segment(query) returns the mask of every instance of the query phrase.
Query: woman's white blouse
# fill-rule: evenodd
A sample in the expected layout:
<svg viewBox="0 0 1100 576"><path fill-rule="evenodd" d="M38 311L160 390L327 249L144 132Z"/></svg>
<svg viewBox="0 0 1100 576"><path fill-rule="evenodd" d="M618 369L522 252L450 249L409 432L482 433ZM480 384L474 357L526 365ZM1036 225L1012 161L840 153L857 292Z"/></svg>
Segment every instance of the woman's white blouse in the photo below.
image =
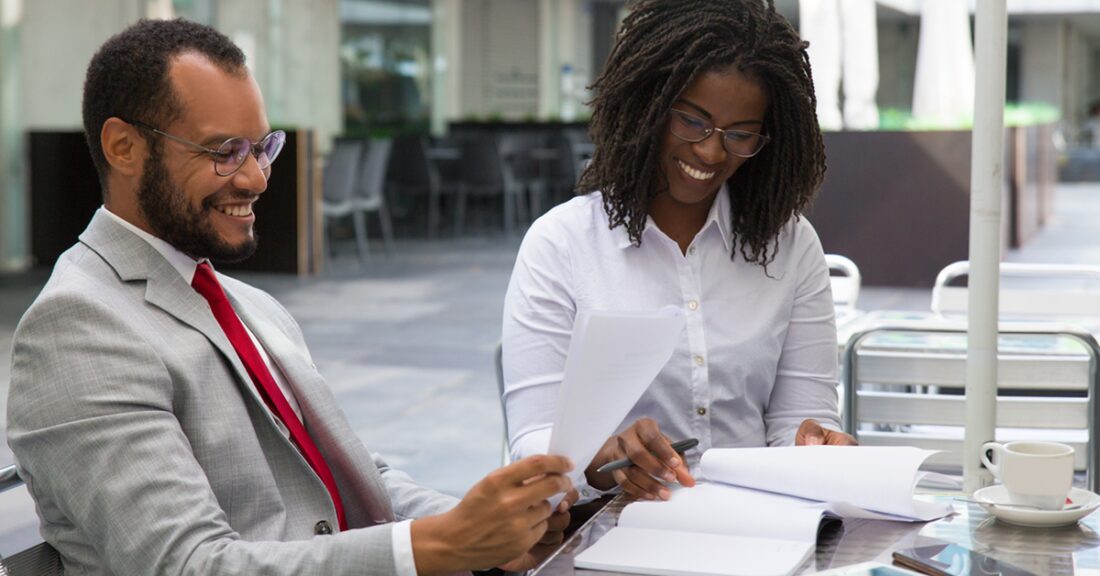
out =
<svg viewBox="0 0 1100 576"><path fill-rule="evenodd" d="M522 243L505 299L503 319L503 365L510 448L514 458L546 452L574 319L580 310L652 310L672 305L683 307L687 325L670 360L618 428L619 432L641 417L652 417L669 439L699 438L699 448L688 453L688 464L696 470L699 454L711 447L748 447L792 444L801 421L810 417L833 429L840 429L837 396L837 339L828 270L817 234L805 218L790 220L779 233L776 258L766 267L746 262L739 253L732 259L728 193L724 187L712 206L708 219L685 253L649 219L640 246L632 245L624 227L610 228L599 192L578 197L551 210L533 224Z"/></svg>

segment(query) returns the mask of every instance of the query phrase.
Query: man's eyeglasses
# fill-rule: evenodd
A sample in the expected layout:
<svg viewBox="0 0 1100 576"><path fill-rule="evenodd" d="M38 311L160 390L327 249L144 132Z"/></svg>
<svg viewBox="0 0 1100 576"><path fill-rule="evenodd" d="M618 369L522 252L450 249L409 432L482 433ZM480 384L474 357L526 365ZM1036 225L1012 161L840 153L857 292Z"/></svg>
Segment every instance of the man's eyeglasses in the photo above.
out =
<svg viewBox="0 0 1100 576"><path fill-rule="evenodd" d="M245 137L235 137L227 139L215 149L182 138L165 132L142 122L136 121L126 121L130 124L150 131L156 134L191 147L211 156L214 161L214 168L217 175L225 177L233 175L242 167L249 154L255 157L260 169L264 171L268 170L281 151L285 143L286 135L284 131L280 130L273 131L256 143Z"/></svg>
<svg viewBox="0 0 1100 576"><path fill-rule="evenodd" d="M670 128L673 134L682 140L693 143L701 142L715 132L719 132L722 136L723 147L729 153L739 157L746 158L756 155L769 140L768 136L754 132L734 129L723 129L715 127L711 121L681 110L671 108Z"/></svg>

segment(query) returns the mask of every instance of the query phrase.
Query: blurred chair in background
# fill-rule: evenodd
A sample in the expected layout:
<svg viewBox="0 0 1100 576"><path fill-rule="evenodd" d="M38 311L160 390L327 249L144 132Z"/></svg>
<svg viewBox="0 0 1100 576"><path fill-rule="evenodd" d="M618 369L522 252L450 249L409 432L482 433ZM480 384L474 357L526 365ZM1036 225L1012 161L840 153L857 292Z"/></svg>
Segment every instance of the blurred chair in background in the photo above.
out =
<svg viewBox="0 0 1100 576"><path fill-rule="evenodd" d="M540 134L528 131L503 132L497 137L498 149L502 164L505 192L511 191L514 196L516 207L516 223L534 219L540 203L539 198L546 194L540 167L540 163L536 157L538 150L542 147Z"/></svg>
<svg viewBox="0 0 1100 576"><path fill-rule="evenodd" d="M354 211L363 213L363 248L369 248L366 221L366 216L373 212L378 214L385 253L392 256L394 242L391 217L389 212L385 190L387 179L387 171L393 143L392 139L373 139L369 141L366 155L362 162L362 166L352 202Z"/></svg>
<svg viewBox="0 0 1100 576"><path fill-rule="evenodd" d="M504 232L510 232L514 229L517 218L517 198L522 191L513 182L505 182L503 162L500 155L496 138L490 134L470 134L462 138L461 145L460 184L458 190L454 219L456 235L461 235L465 230L469 197L479 197L492 199L501 198L502 206Z"/></svg>
<svg viewBox="0 0 1100 576"><path fill-rule="evenodd" d="M1041 264L1004 262L1000 264L999 314L1002 319L1064 321L1082 324L1094 333L1100 332L1100 266L1079 264ZM968 280L970 265L968 261L958 261L947 266L938 274L933 287L931 307L933 313L943 317L965 317L968 307Z"/></svg>
<svg viewBox="0 0 1100 576"><path fill-rule="evenodd" d="M322 212L324 219L324 231L330 257L335 257L335 248L332 238L333 220L350 216L353 223L357 251L360 261L368 259L365 217L364 213L356 208L356 190L359 185L359 175L362 165L364 141L360 140L336 140L326 160L324 172Z"/></svg>
<svg viewBox="0 0 1100 576"><path fill-rule="evenodd" d="M445 170L456 166L460 158L460 151L457 145L444 141L432 145L426 137L416 135L395 138L387 172L388 197L394 200L390 214L396 218L408 217L418 226L425 222L427 238L434 238L441 232L443 204L454 199L458 188L458 179L454 170Z"/></svg>

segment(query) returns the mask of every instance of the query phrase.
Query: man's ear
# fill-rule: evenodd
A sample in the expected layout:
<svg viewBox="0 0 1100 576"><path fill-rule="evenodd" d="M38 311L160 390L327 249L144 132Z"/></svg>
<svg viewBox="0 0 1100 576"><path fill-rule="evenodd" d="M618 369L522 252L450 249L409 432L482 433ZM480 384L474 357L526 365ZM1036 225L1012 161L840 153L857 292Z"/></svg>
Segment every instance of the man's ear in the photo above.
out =
<svg viewBox="0 0 1100 576"><path fill-rule="evenodd" d="M138 128L113 116L103 124L100 135L101 147L111 170L125 176L135 176L141 172L147 153L146 141L138 135Z"/></svg>

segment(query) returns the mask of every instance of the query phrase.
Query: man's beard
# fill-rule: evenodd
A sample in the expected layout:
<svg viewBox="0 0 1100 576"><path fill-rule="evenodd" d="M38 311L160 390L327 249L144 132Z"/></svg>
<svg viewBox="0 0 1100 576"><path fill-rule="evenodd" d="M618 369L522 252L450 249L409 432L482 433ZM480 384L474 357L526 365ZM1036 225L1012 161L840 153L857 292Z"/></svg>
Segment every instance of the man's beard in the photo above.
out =
<svg viewBox="0 0 1100 576"><path fill-rule="evenodd" d="M217 262L239 262L251 256L257 248L257 237L254 231L250 239L238 246L230 245L222 240L210 221L207 213L214 210L210 197L206 198L197 210L190 205L182 190L173 184L164 163L161 147L153 145L150 149L150 154L144 164L144 171L138 195L139 208L155 236L194 258L208 258Z"/></svg>

